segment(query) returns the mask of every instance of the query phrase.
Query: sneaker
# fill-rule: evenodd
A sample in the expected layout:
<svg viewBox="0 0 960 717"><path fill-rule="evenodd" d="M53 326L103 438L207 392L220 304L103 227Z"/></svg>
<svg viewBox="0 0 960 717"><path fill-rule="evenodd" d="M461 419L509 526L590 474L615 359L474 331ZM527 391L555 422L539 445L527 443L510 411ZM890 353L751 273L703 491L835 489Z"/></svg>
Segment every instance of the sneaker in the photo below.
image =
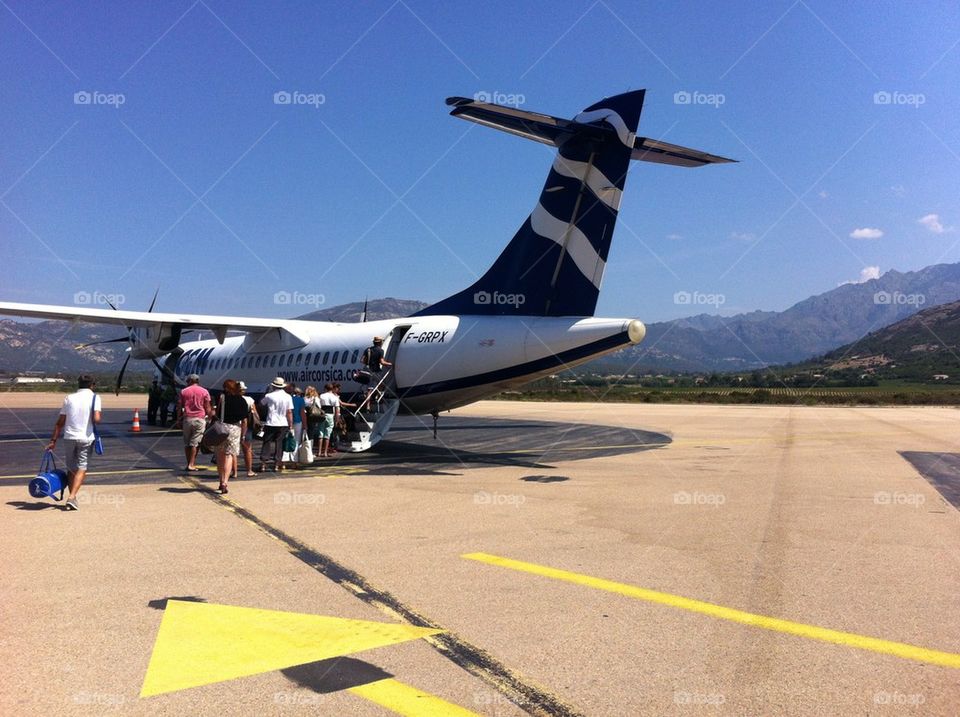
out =
<svg viewBox="0 0 960 717"><path fill-rule="evenodd" d="M77 501L74 499L68 499L65 504L65 510L70 511L78 511L79 507Z"/></svg>

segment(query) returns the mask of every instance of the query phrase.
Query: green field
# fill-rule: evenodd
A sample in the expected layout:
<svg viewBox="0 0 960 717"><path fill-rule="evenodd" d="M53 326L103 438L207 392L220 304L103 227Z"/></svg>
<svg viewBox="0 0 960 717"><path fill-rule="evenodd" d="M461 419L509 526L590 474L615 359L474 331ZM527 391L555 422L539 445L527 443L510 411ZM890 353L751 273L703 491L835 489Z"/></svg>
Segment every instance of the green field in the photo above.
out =
<svg viewBox="0 0 960 717"><path fill-rule="evenodd" d="M774 404L779 405L960 405L960 386L945 384L928 384L900 381L883 382L877 386L837 387L775 387L763 388L715 386L672 386L644 387L629 383L586 381L582 383L567 383L558 386L555 382L538 382L522 390L505 392L496 397L505 400L562 401L596 401L642 403Z"/></svg>

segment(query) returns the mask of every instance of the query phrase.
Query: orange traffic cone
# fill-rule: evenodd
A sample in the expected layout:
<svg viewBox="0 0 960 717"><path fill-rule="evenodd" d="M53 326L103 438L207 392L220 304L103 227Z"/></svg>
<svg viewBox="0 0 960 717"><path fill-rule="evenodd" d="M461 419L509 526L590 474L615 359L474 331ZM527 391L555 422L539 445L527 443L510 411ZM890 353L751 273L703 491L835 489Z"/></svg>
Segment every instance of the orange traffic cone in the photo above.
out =
<svg viewBox="0 0 960 717"><path fill-rule="evenodd" d="M135 409L131 431L134 432L140 432L141 430L140 425L139 410Z"/></svg>

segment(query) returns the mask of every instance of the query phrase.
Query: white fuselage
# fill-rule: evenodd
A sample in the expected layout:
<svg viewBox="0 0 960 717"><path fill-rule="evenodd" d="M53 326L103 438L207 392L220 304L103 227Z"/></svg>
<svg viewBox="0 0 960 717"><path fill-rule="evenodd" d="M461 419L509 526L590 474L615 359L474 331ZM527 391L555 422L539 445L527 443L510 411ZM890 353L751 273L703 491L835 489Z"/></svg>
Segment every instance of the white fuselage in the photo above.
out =
<svg viewBox="0 0 960 717"><path fill-rule="evenodd" d="M311 384L319 389L327 382L342 382L345 395L365 389L353 379L353 370L362 369L361 356L375 334L385 337L385 355L394 366L389 386L401 397L404 411L419 414L454 408L641 341L645 330L640 322L624 319L479 316L426 316L352 324L300 321L283 322L283 330L226 338L221 345L216 339L182 343L183 352L172 368L180 379L191 373L200 374L202 386L217 390L227 378L245 381L251 394L258 395L277 376L304 387Z"/></svg>

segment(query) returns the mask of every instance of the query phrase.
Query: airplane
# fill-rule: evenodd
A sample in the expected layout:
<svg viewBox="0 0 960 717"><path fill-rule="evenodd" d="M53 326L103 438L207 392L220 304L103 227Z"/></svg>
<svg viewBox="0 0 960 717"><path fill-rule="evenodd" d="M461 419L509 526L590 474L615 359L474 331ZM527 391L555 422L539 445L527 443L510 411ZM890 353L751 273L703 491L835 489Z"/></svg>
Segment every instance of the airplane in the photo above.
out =
<svg viewBox="0 0 960 717"><path fill-rule="evenodd" d="M359 381L360 357L374 335L384 336L385 357L392 365L375 388L378 399L356 413L357 425L340 450L356 453L373 447L386 435L397 413L433 415L453 409L639 343L645 336L645 325L637 319L593 317L631 160L689 167L734 162L730 159L636 135L646 90L636 90L603 99L568 119L462 97L447 98L450 115L554 147L557 151L537 204L491 267L472 285L408 317L360 323L348 323L153 312L153 303L147 312L0 302L0 315L123 325L127 332L128 358L153 361L165 381L180 384L191 372L201 376L201 384L215 393L226 377L245 381L255 398L276 377L302 385L341 382L344 395L364 396L370 388ZM185 332L211 330L214 339L183 341Z"/></svg>

